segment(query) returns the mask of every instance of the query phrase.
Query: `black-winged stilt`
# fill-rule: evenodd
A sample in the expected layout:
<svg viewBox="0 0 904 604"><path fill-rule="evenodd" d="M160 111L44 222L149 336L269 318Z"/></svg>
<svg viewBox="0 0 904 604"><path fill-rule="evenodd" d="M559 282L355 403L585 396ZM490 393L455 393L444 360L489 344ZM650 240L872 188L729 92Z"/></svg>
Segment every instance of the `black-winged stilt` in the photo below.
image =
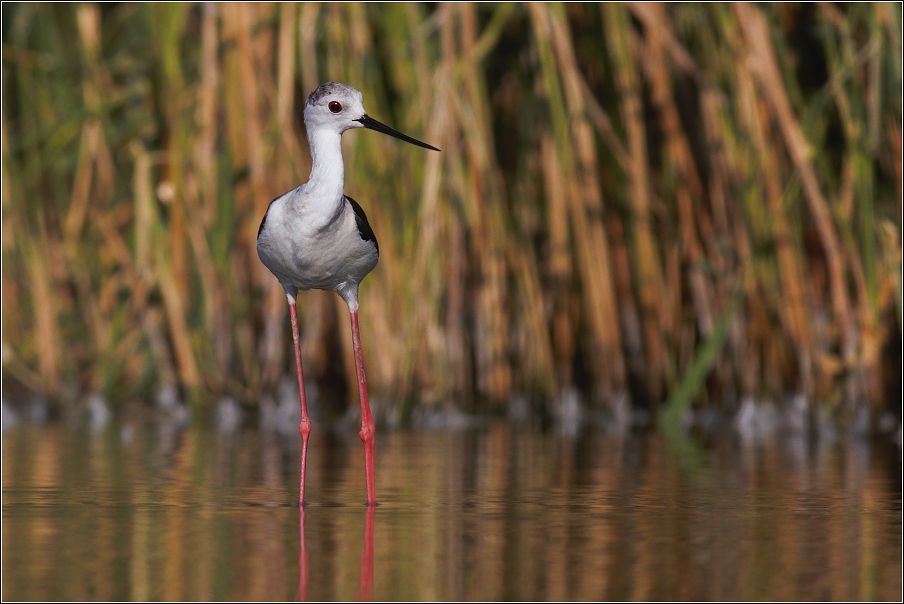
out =
<svg viewBox="0 0 904 604"><path fill-rule="evenodd" d="M336 291L349 307L362 418L362 426L359 434L364 444L367 504L375 505L374 460L374 426L369 404L361 350L358 317L358 285L378 263L379 249L375 236L360 205L344 193L344 167L341 149L341 133L353 128L369 128L431 150L440 150L405 135L369 117L364 110L362 94L352 86L331 82L322 85L309 95L305 105L304 117L313 165L308 182L272 201L260 225L256 249L262 262L277 278L284 289L289 303L300 398L302 447L299 504L304 505L306 451L311 427L307 412L296 308L297 290L319 289Z"/></svg>

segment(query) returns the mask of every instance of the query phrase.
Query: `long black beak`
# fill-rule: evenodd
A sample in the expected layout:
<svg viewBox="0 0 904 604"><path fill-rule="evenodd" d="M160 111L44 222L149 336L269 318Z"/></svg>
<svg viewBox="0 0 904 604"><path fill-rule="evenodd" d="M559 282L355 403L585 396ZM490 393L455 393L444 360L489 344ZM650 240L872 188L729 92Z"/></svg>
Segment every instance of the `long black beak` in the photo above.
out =
<svg viewBox="0 0 904 604"><path fill-rule="evenodd" d="M366 115L354 121L361 123L365 127L397 138L417 146L436 151L440 151L440 149L410 137Z"/></svg>

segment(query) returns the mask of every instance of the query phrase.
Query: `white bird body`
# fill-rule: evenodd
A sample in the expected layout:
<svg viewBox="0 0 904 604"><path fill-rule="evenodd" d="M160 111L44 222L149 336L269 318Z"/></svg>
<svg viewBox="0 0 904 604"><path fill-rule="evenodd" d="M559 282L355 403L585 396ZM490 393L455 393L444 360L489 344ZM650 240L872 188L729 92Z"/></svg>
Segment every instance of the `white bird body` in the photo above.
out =
<svg viewBox="0 0 904 604"><path fill-rule="evenodd" d="M342 194L329 204L322 204L323 198L310 194L306 184L278 198L271 203L259 234L257 248L260 259L274 274L286 290L287 296L294 298L299 290L317 289L336 290L353 311L357 308L358 283L377 265L379 255L378 246L371 230L362 212L357 215L350 199ZM365 228L359 227L359 221L363 221Z"/></svg>
<svg viewBox="0 0 904 604"><path fill-rule="evenodd" d="M358 287L363 278L375 268L379 257L378 244L362 208L351 198L344 194L344 167L341 149L341 134L348 129L366 127L432 150L438 149L409 137L369 117L364 111L362 94L348 85L330 82L317 88L306 100L304 114L312 160L311 174L307 183L273 200L259 227L257 249L261 261L278 279L288 298L293 335L302 419L299 429L302 439L299 503L304 504L306 452L310 426L306 405L296 306L297 290L319 289L336 291L348 304L352 327L353 343L362 413L362 427L359 433L365 448L365 470L368 506L375 504L374 453L374 425L370 410L363 364L358 323Z"/></svg>

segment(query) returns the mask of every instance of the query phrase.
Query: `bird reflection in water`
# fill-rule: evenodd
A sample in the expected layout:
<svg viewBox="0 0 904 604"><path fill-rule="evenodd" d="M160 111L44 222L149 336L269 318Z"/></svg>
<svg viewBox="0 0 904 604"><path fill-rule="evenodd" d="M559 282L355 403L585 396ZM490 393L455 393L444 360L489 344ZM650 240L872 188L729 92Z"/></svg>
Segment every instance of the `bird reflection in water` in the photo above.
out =
<svg viewBox="0 0 904 604"><path fill-rule="evenodd" d="M374 535L375 513L376 506L368 505L365 511L365 521L364 544L360 565L360 575L358 601L373 601L374 554ZM305 532L305 506L299 506L299 537L300 541L299 554L299 576L298 601L307 601L308 579L308 565Z"/></svg>

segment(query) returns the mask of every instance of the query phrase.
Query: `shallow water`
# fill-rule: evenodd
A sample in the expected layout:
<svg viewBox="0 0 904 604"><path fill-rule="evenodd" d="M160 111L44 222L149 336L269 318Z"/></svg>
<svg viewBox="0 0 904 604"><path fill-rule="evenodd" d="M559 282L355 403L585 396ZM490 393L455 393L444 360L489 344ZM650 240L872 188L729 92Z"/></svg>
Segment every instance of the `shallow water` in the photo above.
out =
<svg viewBox="0 0 904 604"><path fill-rule="evenodd" d="M902 593L901 453L897 446L848 440L812 444L799 437L746 445L730 434L712 443L673 445L655 432L618 439L589 430L574 439L494 424L483 429L457 432L378 432L376 456L378 508L364 508L363 454L356 433L312 432L303 533L297 503L298 440L253 429L226 436L205 428L178 430L164 424L113 424L97 434L60 425L15 427L4 433L2 444L2 596L3 600L295 600L301 595L310 600L748 600L900 600Z"/></svg>

